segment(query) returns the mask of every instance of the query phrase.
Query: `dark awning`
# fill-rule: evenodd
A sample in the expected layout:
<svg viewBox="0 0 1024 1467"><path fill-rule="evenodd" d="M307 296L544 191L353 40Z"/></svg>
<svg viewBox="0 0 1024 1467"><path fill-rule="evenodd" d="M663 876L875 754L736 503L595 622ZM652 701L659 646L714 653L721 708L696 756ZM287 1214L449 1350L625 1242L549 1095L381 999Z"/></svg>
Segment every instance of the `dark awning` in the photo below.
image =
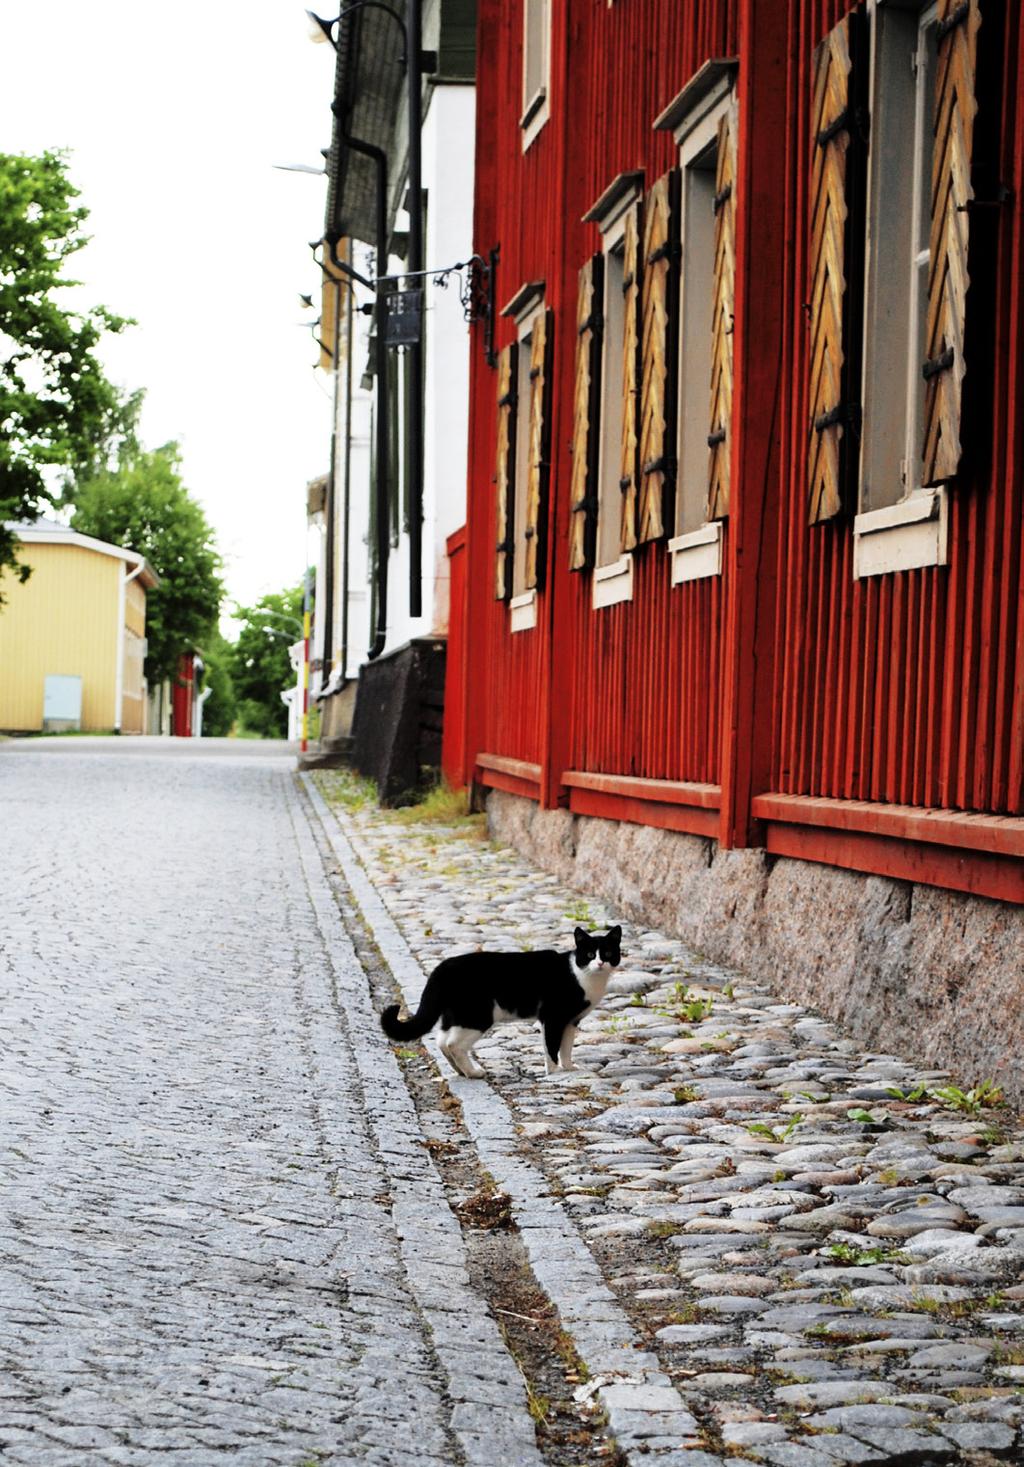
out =
<svg viewBox="0 0 1024 1467"><path fill-rule="evenodd" d="M376 167L372 160L348 148L344 140L347 134L379 148L392 157L405 77L403 34L395 19L384 11L369 6L337 25L337 52L332 139L328 163L328 190L325 235L335 238L349 237L376 244ZM389 0L392 8L405 18L405 0ZM388 179L389 189L393 189L397 180Z"/></svg>

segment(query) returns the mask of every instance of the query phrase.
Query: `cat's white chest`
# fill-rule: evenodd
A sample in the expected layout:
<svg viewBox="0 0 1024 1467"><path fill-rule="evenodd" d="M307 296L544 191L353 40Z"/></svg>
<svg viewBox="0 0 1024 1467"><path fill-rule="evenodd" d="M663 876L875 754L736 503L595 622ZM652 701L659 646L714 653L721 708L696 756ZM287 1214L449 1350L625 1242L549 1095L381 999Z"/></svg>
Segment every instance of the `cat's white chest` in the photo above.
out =
<svg viewBox="0 0 1024 1467"><path fill-rule="evenodd" d="M607 964L596 964L583 970L577 970L576 977L591 1007L596 1007L604 998L612 971L611 967Z"/></svg>

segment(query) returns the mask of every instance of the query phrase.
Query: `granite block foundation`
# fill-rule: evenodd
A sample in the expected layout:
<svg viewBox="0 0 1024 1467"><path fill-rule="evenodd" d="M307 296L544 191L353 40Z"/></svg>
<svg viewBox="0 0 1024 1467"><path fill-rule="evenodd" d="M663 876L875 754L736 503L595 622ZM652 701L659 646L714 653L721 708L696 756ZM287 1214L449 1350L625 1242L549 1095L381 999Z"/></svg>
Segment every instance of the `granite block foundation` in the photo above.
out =
<svg viewBox="0 0 1024 1467"><path fill-rule="evenodd" d="M575 889L600 896L627 918L677 935L707 957L755 976L783 998L810 1005L842 1024L859 1046L909 1056L947 1070L962 1088L993 1077L1016 1106L1024 1106L1024 908L950 891L766 854L763 850L722 851L713 840L649 827L541 809L528 799L492 790L486 804L490 832Z"/></svg>

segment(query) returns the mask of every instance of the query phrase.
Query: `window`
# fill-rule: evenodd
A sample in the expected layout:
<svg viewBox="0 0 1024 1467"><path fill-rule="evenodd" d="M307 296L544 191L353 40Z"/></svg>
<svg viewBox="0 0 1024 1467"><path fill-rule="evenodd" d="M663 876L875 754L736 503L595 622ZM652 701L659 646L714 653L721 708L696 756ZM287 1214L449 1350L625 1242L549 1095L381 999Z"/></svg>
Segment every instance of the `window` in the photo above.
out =
<svg viewBox="0 0 1024 1467"><path fill-rule="evenodd" d="M945 561L946 497L943 487L925 487L924 466L926 381L921 369L928 356L927 328L932 211L933 129L938 51L938 6L907 10L888 3L876 5L872 28L871 135L868 163L867 255L862 438L858 514L855 521L855 574L861 576Z"/></svg>
<svg viewBox="0 0 1024 1467"><path fill-rule="evenodd" d="M602 249L581 266L578 281L573 403L570 544L569 566L572 571L593 569L592 597L595 609L631 598L633 570L630 552L637 542L634 527L639 469L639 399L641 268L641 197L643 173L635 171L618 175L583 218L600 226Z"/></svg>
<svg viewBox="0 0 1024 1467"><path fill-rule="evenodd" d="M672 584L720 574L722 561L722 522L728 513L731 444L732 351L735 263L735 158L736 140L735 61L708 61L654 125L672 130L679 146L681 233L676 492L670 549Z"/></svg>
<svg viewBox="0 0 1024 1467"><path fill-rule="evenodd" d="M528 149L549 118L550 46L551 20L550 0L523 0L523 112L520 120L523 152Z"/></svg>
<svg viewBox="0 0 1024 1467"><path fill-rule="evenodd" d="M637 415L640 280L639 274L641 173L619 174L586 217L598 223L602 235L603 285L601 296L602 331L597 455L596 532L592 601L595 608L606 607L631 598L633 587L632 545L624 540L624 496L635 492L638 420Z"/></svg>
<svg viewBox="0 0 1024 1467"><path fill-rule="evenodd" d="M526 517L530 427L530 381L531 359L536 324L542 313L542 305L538 304L520 324L518 334L517 375L516 394L518 409L516 423L516 437L513 523L519 527L524 526ZM526 578L526 542L521 532L515 536L513 571L513 602L527 591Z"/></svg>
<svg viewBox="0 0 1024 1467"><path fill-rule="evenodd" d="M544 308L543 281L524 285L501 312L516 321L517 339L498 354L498 414L496 488L497 557L495 595L511 605L510 630L523 631L537 624L536 598L544 580L550 449L550 382L551 312Z"/></svg>

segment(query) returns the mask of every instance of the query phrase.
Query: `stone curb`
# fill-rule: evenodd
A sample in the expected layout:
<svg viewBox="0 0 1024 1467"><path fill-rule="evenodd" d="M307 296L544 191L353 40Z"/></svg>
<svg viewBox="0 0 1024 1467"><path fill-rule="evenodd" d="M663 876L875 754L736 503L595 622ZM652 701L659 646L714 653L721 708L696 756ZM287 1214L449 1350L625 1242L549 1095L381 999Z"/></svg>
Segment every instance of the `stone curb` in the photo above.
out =
<svg viewBox="0 0 1024 1467"><path fill-rule="evenodd" d="M381 1030L356 953L323 876L309 815L293 785L289 782L289 803L309 895L353 1040L355 1060L366 1103L367 1118L394 1195L391 1215L411 1292L432 1335L433 1345L447 1378L447 1391L454 1405L450 1426L470 1467L492 1467L496 1460L514 1467L543 1467L520 1373L484 1303L470 1285L460 1224L448 1205L439 1173L422 1144L419 1120L398 1062ZM317 791L306 785L328 837L332 833Z"/></svg>
<svg viewBox="0 0 1024 1467"><path fill-rule="evenodd" d="M508 1106L486 1081L464 1079L451 1073L432 1034L424 1041L462 1106L464 1119L481 1161L508 1195L534 1274L553 1304L597 1387L596 1393L608 1416L610 1429L631 1462L633 1452L664 1467L682 1467L699 1459L683 1448L683 1439L699 1442L699 1425L652 1353L646 1350L603 1278L595 1259L560 1204L548 1195L546 1178L518 1154L516 1125ZM342 817L328 807L308 775L299 776L319 819L346 881L409 1008L415 1008L427 978L364 869L342 825Z"/></svg>

